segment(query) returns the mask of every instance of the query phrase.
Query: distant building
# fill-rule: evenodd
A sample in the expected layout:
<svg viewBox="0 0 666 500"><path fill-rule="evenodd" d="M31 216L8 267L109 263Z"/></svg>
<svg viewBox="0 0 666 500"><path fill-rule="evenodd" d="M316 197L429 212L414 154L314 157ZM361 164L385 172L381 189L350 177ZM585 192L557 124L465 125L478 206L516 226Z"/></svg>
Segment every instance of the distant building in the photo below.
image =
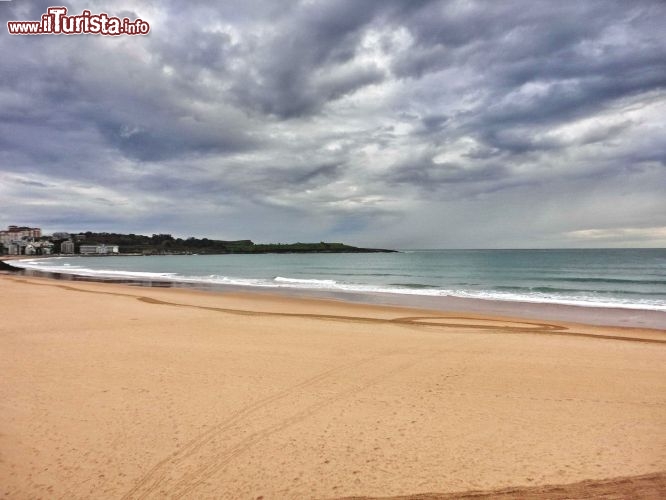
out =
<svg viewBox="0 0 666 500"><path fill-rule="evenodd" d="M9 225L7 230L0 231L0 243L7 247L15 240L20 240L24 238L30 239L39 238L41 237L41 228L32 228L24 226Z"/></svg>
<svg viewBox="0 0 666 500"><path fill-rule="evenodd" d="M116 245L112 245L99 244L95 245L80 245L80 253L83 255L98 255L119 254L119 247Z"/></svg>
<svg viewBox="0 0 666 500"><path fill-rule="evenodd" d="M17 254L34 255L50 255L54 246L52 242L46 241L28 242L25 240L20 240L22 241L15 242Z"/></svg>
<svg viewBox="0 0 666 500"><path fill-rule="evenodd" d="M81 254L86 255L97 254L98 252L98 246L100 245L81 245L79 251Z"/></svg>
<svg viewBox="0 0 666 500"><path fill-rule="evenodd" d="M75 245L73 241L72 240L69 240L62 242L60 248L60 253L65 254L74 254L75 252Z"/></svg>
<svg viewBox="0 0 666 500"><path fill-rule="evenodd" d="M27 243L23 240L15 240L5 245L8 255L21 255L25 254L25 250Z"/></svg>
<svg viewBox="0 0 666 500"><path fill-rule="evenodd" d="M48 241L42 241L37 243L38 247L38 252L42 255L48 255L52 254L54 245L52 242Z"/></svg>

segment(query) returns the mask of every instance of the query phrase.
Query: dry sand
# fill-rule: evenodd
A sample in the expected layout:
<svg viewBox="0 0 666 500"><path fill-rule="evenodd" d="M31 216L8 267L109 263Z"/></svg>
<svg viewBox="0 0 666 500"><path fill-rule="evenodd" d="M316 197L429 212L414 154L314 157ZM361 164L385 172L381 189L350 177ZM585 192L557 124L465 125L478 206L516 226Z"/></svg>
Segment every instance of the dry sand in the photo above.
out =
<svg viewBox="0 0 666 500"><path fill-rule="evenodd" d="M149 289L123 285L75 283L1 275L0 290L0 498L317 498L422 495L418 498L480 498L665 498L666 488L666 331L595 327L528 320L474 316L263 295L217 294L178 289Z"/></svg>

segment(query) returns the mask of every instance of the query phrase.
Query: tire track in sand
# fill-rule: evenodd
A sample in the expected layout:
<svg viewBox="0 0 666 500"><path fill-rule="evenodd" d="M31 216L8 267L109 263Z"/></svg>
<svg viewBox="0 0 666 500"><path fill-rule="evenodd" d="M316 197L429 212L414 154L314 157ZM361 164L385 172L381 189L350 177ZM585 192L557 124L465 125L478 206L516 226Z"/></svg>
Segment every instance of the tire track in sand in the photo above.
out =
<svg viewBox="0 0 666 500"><path fill-rule="evenodd" d="M215 450L192 472L185 472L181 478L173 485L164 485L172 498L189 498L194 490L209 478L229 464L237 457L254 446L260 444L269 437L304 420L327 407L337 402L348 398L384 381L390 377L409 369L416 364L439 353L435 352L427 355L409 355L410 359L392 363L388 369L383 369L378 373L361 383L355 383L349 388L339 391L320 401L310 405L295 413L246 436L231 447ZM354 382L365 375L360 373L353 378ZM405 356L404 352L398 355Z"/></svg>
<svg viewBox="0 0 666 500"><path fill-rule="evenodd" d="M136 498L143 498L157 487L172 466L176 466L190 458L219 434L223 433L253 414L265 409L302 390L314 387L337 374L374 361L380 356L372 356L341 365L327 370L271 395L257 400L250 404L232 413L229 417L195 437L178 450L158 462L145 474L139 480L137 484L122 497L123 499Z"/></svg>

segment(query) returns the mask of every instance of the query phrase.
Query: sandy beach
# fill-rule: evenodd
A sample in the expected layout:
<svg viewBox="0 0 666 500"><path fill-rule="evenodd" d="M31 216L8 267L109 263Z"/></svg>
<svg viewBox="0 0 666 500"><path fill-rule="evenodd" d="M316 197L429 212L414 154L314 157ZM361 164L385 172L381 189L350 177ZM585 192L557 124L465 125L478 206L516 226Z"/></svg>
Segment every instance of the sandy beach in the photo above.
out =
<svg viewBox="0 0 666 500"><path fill-rule="evenodd" d="M339 498L352 497L485 498L664 498L666 492L666 331L584 325L546 320L494 317L258 294L209 293L175 288L165 289L101 283L77 283L0 274L0 494L7 498Z"/></svg>

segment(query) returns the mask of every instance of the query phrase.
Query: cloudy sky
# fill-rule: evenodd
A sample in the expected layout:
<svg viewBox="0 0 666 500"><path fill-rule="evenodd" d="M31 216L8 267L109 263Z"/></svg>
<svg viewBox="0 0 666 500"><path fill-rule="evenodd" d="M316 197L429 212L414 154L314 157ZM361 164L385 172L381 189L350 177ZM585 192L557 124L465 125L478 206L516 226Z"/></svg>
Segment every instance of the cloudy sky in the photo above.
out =
<svg viewBox="0 0 666 500"><path fill-rule="evenodd" d="M666 246L666 1L538 1L227 1L59 1L75 14L84 10L148 21L152 29L148 36L9 36L6 20L38 20L52 2L14 0L0 3L0 224L38 225L47 231L88 230L204 236L258 241L341 241L353 244L401 248Z"/></svg>

